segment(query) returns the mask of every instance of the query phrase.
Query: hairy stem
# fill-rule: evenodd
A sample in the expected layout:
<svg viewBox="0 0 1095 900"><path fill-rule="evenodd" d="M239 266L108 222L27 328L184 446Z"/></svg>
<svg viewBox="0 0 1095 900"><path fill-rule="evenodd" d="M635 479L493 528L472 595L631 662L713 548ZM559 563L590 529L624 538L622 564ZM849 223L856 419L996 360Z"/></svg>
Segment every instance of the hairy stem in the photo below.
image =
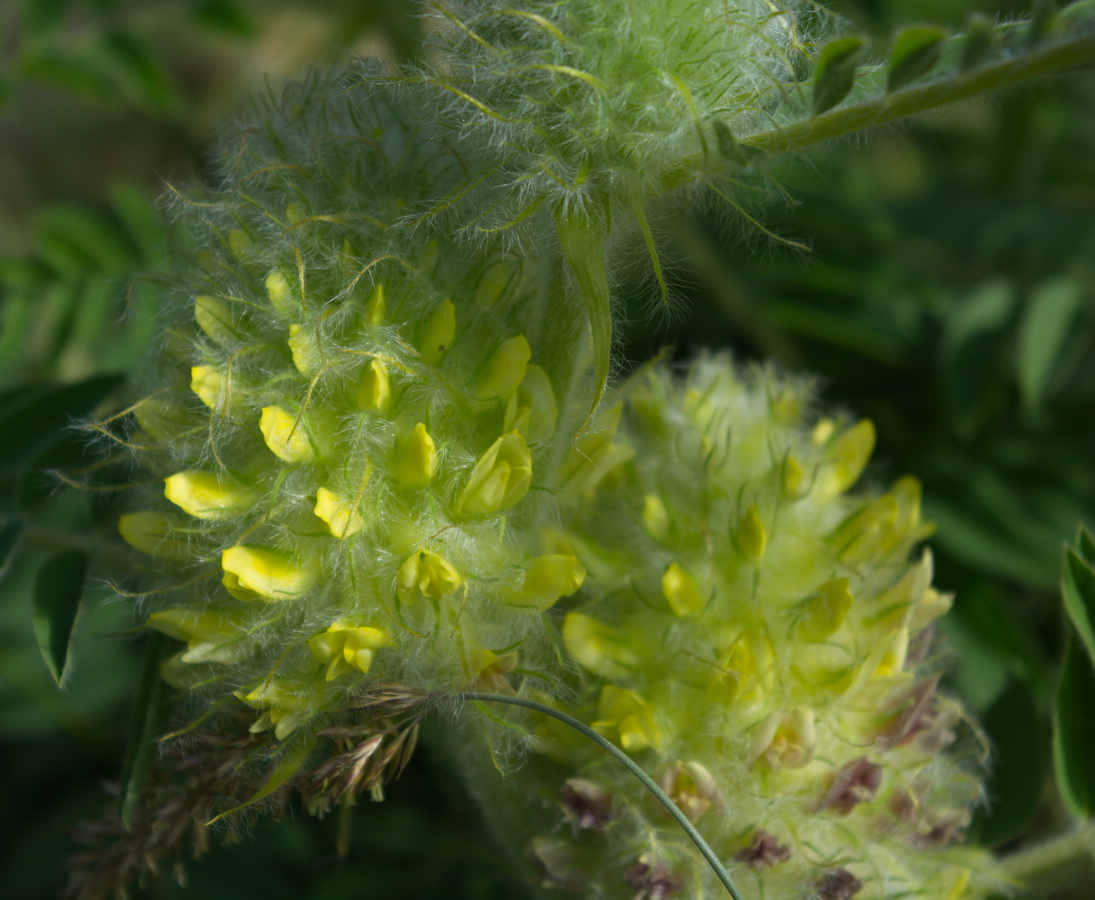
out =
<svg viewBox="0 0 1095 900"><path fill-rule="evenodd" d="M999 863L1002 874L1010 881L1020 884L1024 884L1040 874L1053 870L1071 861L1087 856L1095 855L1095 821L1089 821L1076 829L1049 840L1037 846L1002 858Z"/></svg>
<svg viewBox="0 0 1095 900"><path fill-rule="evenodd" d="M463 700L504 703L531 709L562 721L596 743L611 755L633 775L657 798L697 847L733 899L744 900L743 896L714 852L680 809L652 778L625 753L601 735L580 721L558 710L537 702L512 696L473 692L465 692L459 695Z"/></svg>
<svg viewBox="0 0 1095 900"><path fill-rule="evenodd" d="M1095 33L1083 33L1039 46L1024 54L882 95L783 126L739 138L742 144L774 156L862 130L1040 76L1062 71L1095 60ZM667 191L692 179L696 170L705 168L705 160L697 153L667 176L663 186Z"/></svg>

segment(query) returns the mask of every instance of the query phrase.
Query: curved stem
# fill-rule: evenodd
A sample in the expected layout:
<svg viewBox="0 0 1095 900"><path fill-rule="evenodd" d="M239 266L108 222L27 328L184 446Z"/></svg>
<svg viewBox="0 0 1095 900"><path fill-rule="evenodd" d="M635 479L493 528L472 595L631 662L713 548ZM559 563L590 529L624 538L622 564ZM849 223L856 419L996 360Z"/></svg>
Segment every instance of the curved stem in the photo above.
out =
<svg viewBox="0 0 1095 900"><path fill-rule="evenodd" d="M998 863L1003 874L1011 881L1021 884L1041 873L1055 869L1070 861L1095 852L1095 821L1089 821L1076 829L1049 840L1039 845L1002 858Z"/></svg>
<svg viewBox="0 0 1095 900"><path fill-rule="evenodd" d="M744 900L743 896L714 852L680 809L664 791L656 784L650 776L619 748L584 723L558 710L534 701L512 696L473 692L465 692L457 696L466 700L503 703L531 709L562 721L596 743L612 756L643 784L661 803L693 842L715 873L733 900Z"/></svg>

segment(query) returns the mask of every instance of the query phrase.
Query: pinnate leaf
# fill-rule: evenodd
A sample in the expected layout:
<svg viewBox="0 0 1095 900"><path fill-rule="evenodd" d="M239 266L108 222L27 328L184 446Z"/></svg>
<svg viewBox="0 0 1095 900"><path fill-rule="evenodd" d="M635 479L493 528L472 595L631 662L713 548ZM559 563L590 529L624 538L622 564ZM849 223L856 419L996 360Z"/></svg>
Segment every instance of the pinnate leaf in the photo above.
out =
<svg viewBox="0 0 1095 900"><path fill-rule="evenodd" d="M833 107L843 100L853 87L858 64L863 54L867 41L858 35L834 39L827 43L819 53L813 76L813 114L818 115Z"/></svg>

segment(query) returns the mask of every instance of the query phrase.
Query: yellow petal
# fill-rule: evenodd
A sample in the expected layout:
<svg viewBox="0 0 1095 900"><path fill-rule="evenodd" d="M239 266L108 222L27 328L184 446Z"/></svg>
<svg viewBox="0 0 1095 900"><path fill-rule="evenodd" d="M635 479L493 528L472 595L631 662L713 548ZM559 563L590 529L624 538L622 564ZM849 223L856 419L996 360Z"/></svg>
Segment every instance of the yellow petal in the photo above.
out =
<svg viewBox="0 0 1095 900"><path fill-rule="evenodd" d="M178 524L174 518L163 513L155 511L145 511L122 515L119 520L118 529L121 536L132 547L152 557L179 562L185 561L191 557L188 542L177 530Z"/></svg>
<svg viewBox="0 0 1095 900"><path fill-rule="evenodd" d="M662 587L663 595L675 615L685 617L698 615L704 608L704 599L700 591L699 585L694 576L674 561L666 570L662 578Z"/></svg>
<svg viewBox="0 0 1095 900"><path fill-rule="evenodd" d="M272 305L277 311L283 314L287 314L293 311L296 304L290 285L286 278L279 271L272 271L265 280L265 286Z"/></svg>
<svg viewBox="0 0 1095 900"><path fill-rule="evenodd" d="M524 438L518 432L510 432L497 439L478 461L460 496L457 506L457 514L465 517L493 514L510 508L525 496L531 483L531 454Z"/></svg>
<svg viewBox="0 0 1095 900"><path fill-rule="evenodd" d="M261 547L235 546L223 551L221 564L228 582L249 595L237 596L238 599L261 599L269 601L280 601L299 597L313 585L316 579L316 573L313 568L292 560L288 555Z"/></svg>
<svg viewBox="0 0 1095 900"><path fill-rule="evenodd" d="M393 474L398 482L407 487L423 487L431 481L436 471L437 459L436 446L423 423L418 423L409 437L400 443L396 450L392 465Z"/></svg>
<svg viewBox="0 0 1095 900"><path fill-rule="evenodd" d="M810 641L819 641L828 638L838 630L852 607L854 599L850 591L850 583L848 578L841 577L828 580L822 584L806 602L802 617L799 621L798 630L801 637Z"/></svg>
<svg viewBox="0 0 1095 900"><path fill-rule="evenodd" d="M294 323L289 326L289 332L288 345L290 349L294 365L301 374L310 375L317 371L322 365L322 356L313 330Z"/></svg>
<svg viewBox="0 0 1095 900"><path fill-rule="evenodd" d="M397 595L402 603L409 604L415 603L420 595L436 601L459 588L462 583L462 577L451 564L439 555L429 550L420 549L405 560L397 573Z"/></svg>
<svg viewBox="0 0 1095 900"><path fill-rule="evenodd" d="M505 341L497 347L478 375L475 386L475 395L478 399L485 400L498 399L505 401L515 392L525 376L528 362L531 356L531 348L523 334Z"/></svg>
<svg viewBox="0 0 1095 900"><path fill-rule="evenodd" d="M210 473L198 471L189 471L176 474L165 479L165 497L191 516L202 519L227 519L247 511L254 504L255 496L251 490L223 480Z"/></svg>
<svg viewBox="0 0 1095 900"><path fill-rule="evenodd" d="M734 544L745 559L749 561L755 561L762 557L765 551L767 543L767 533L756 504L750 506L737 524L732 536Z"/></svg>
<svg viewBox="0 0 1095 900"><path fill-rule="evenodd" d="M551 607L561 598L572 594L579 589L585 578L586 571L575 556L555 554L538 557L532 560L525 574L521 587L509 604L531 611L543 611Z"/></svg>
<svg viewBox="0 0 1095 900"><path fill-rule="evenodd" d="M279 458L290 463L311 462L315 460L316 455L303 423L283 408L276 406L267 406L261 410L260 428L267 446Z"/></svg>
<svg viewBox="0 0 1095 900"><path fill-rule="evenodd" d="M564 643L571 656L585 668L607 679L620 679L629 676L639 663L640 656L628 646L621 633L591 617L581 613L570 612L564 620L562 634Z"/></svg>
<svg viewBox="0 0 1095 900"><path fill-rule="evenodd" d="M221 370L217 367L204 365L191 368L191 389L207 407L216 411L222 400L222 393L225 387L224 380Z"/></svg>
<svg viewBox="0 0 1095 900"><path fill-rule="evenodd" d="M357 407L362 410L385 412L391 407L391 393L388 373L384 362L378 359L373 359L361 372L355 397Z"/></svg>
<svg viewBox="0 0 1095 900"><path fill-rule="evenodd" d="M364 520L358 512L352 509L337 495L324 487L317 489L317 499L314 509L315 515L325 523L332 536L342 539L359 533L364 526Z"/></svg>

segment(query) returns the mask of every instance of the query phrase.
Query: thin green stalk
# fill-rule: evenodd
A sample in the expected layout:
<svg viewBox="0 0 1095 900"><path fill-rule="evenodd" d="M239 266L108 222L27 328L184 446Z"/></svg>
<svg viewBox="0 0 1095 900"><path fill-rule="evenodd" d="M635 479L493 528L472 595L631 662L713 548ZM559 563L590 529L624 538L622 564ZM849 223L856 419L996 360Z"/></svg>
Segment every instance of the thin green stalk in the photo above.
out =
<svg viewBox="0 0 1095 900"><path fill-rule="evenodd" d="M1095 853L1095 822L1088 822L1073 830L1034 847L1002 858L999 862L1000 871L1011 882L1022 885L1041 873L1052 871L1069 862Z"/></svg>
<svg viewBox="0 0 1095 900"><path fill-rule="evenodd" d="M743 896L721 862L699 832L667 794L658 786L650 776L619 748L584 723L558 710L537 702L512 696L473 692L464 692L459 696L465 700L503 703L528 708L557 719L568 725L599 745L619 762L651 792L667 810L697 847L733 899L744 900Z"/></svg>

